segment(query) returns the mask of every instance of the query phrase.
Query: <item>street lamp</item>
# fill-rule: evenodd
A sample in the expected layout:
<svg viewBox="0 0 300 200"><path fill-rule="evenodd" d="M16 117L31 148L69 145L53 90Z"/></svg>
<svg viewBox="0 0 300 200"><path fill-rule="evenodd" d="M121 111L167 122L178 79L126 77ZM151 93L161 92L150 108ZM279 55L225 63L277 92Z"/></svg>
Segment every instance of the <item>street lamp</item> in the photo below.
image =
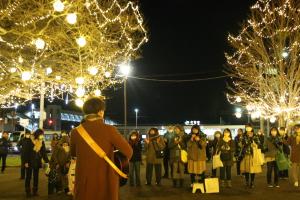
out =
<svg viewBox="0 0 300 200"><path fill-rule="evenodd" d="M124 76L124 134L128 133L127 132L127 78L131 71L131 67L128 63L124 63L119 66L120 73Z"/></svg>
<svg viewBox="0 0 300 200"><path fill-rule="evenodd" d="M138 115L139 109L135 108L137 109L134 110L136 114L136 129L137 129Z"/></svg>

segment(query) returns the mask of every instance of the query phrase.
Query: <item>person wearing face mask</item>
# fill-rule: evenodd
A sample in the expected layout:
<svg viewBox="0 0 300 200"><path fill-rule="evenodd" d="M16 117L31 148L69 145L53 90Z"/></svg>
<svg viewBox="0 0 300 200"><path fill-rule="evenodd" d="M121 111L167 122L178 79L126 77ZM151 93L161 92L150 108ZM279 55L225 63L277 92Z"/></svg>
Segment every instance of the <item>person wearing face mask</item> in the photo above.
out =
<svg viewBox="0 0 300 200"><path fill-rule="evenodd" d="M292 163L292 168L291 173L292 171L292 176L293 182L295 187L299 187L300 167L300 124L298 124L294 126L294 135L288 138L288 140L284 143L290 145L291 149L291 155L290 159Z"/></svg>
<svg viewBox="0 0 300 200"><path fill-rule="evenodd" d="M25 133L18 143L18 146L20 150L21 164L21 175L20 179L22 180L25 179L25 175L26 171L24 157L24 152L23 147L26 142L28 142L29 139L30 141L30 132L25 132Z"/></svg>
<svg viewBox="0 0 300 200"><path fill-rule="evenodd" d="M254 150L263 148L261 143L260 145L260 141L258 136L254 134L253 126L251 124L247 124L245 127L246 132L245 133L242 141L241 158L242 158L241 163L241 173L244 173L245 177L246 185L246 187L253 188L254 188L254 184L255 176L256 173L260 173L262 172L262 168L260 163L254 163L253 154Z"/></svg>
<svg viewBox="0 0 300 200"><path fill-rule="evenodd" d="M220 173L221 187L225 187L226 186L230 188L232 187L231 180L231 168L233 164L233 157L235 146L234 147L234 142L232 139L232 137L230 129L224 129L222 137L218 144L217 149L217 154L221 152L220 157L223 164L223 167L220 168Z"/></svg>
<svg viewBox="0 0 300 200"><path fill-rule="evenodd" d="M167 131L164 135L164 140L166 144L164 158L163 157L164 170L164 174L163 178L169 178L169 167L171 170L171 177L173 176L172 169L170 162L170 151L169 147L171 142L174 138L174 127L170 125L169 125L167 129Z"/></svg>
<svg viewBox="0 0 300 200"><path fill-rule="evenodd" d="M240 168L241 159L241 155L240 155L242 147L243 147L242 143L243 137L243 129L239 128L238 131L238 132L234 140L235 144L235 151L236 165L237 175L239 176L241 175Z"/></svg>
<svg viewBox="0 0 300 200"><path fill-rule="evenodd" d="M8 150L11 145L9 139L8 139L9 137L8 132L4 131L2 135L2 138L0 140L0 163L2 159L2 164L1 173L4 173L6 166L6 159L8 154Z"/></svg>
<svg viewBox="0 0 300 200"><path fill-rule="evenodd" d="M179 182L179 186L183 188L184 178L185 166L183 162L181 160L181 149L186 150L186 134L184 133L184 129L182 126L178 125L177 124L174 128L174 131L175 135L173 141L172 140L169 146L170 152L170 161L172 166L173 174L173 187L177 187L177 183Z"/></svg>
<svg viewBox="0 0 300 200"><path fill-rule="evenodd" d="M199 125L193 125L191 129L191 138L188 142L187 144L188 160L188 172L190 173L191 181L191 187L193 187L193 185L196 181L196 176L201 176L202 182L203 180L204 173L206 170L206 145L207 147L206 137L201 134L201 131Z"/></svg>
<svg viewBox="0 0 300 200"><path fill-rule="evenodd" d="M290 149L288 145L287 146L286 142L288 139L289 138L286 132L286 128L284 127L280 127L279 130L280 139L283 141L282 148L286 158L289 158L290 153ZM279 178L282 179L287 179L289 178L288 169L287 170L283 170L279 171Z"/></svg>
<svg viewBox="0 0 300 200"><path fill-rule="evenodd" d="M130 186L135 186L133 185L140 186L141 186L140 177L140 167L142 159L142 146L141 142L140 135L137 131L132 131L129 137L129 143L133 150L133 155L130 161L130 167L129 176Z"/></svg>
<svg viewBox="0 0 300 200"><path fill-rule="evenodd" d="M42 159L43 159L45 163L49 163L48 156L47 156L45 144L43 140L44 138L44 132L42 129L38 129L33 133L33 137L30 138L30 140L27 140L23 147L24 151L24 158L25 166L26 170L25 185L26 196L30 198L33 193L33 196L38 196L38 188L39 170L42 166ZM30 183L31 181L33 175L33 187L31 191L31 185Z"/></svg>
<svg viewBox="0 0 300 200"><path fill-rule="evenodd" d="M217 147L219 142L221 138L222 133L220 131L216 131L214 134L214 138L213 140L209 142L209 145L212 150L212 155L215 155L217 151ZM212 177L216 177L217 175L217 169L213 169L212 167Z"/></svg>
<svg viewBox="0 0 300 200"><path fill-rule="evenodd" d="M155 169L156 181L156 185L159 186L161 185L161 180L162 176L161 171L163 159L164 158L157 154L157 152L163 152L163 151L165 147L165 143L162 137L160 136L157 128L151 128L148 133L148 138L145 139L146 159L146 185L150 186L151 184L152 178L153 168Z"/></svg>
<svg viewBox="0 0 300 200"><path fill-rule="evenodd" d="M280 141L278 129L276 127L272 127L270 130L270 132L269 136L266 141L265 146L265 161L267 164L267 183L269 188L276 187L280 188L279 187L278 180L278 167L276 161L276 157L277 153L281 148L281 144L282 142ZM274 170L274 186L272 183L272 173Z"/></svg>
<svg viewBox="0 0 300 200"><path fill-rule="evenodd" d="M56 174L55 181L51 180L51 177L49 177L48 182L48 194L50 195L54 193L56 188L56 192L59 193L63 190L66 193L68 193L68 178L67 176L71 160L70 147L70 140L68 136L63 136L59 142L52 155L50 161L50 171L54 172L54 170Z"/></svg>
<svg viewBox="0 0 300 200"><path fill-rule="evenodd" d="M261 143L263 145L265 142L265 137L263 132L260 128L257 133L257 135L260 141L260 145Z"/></svg>
<svg viewBox="0 0 300 200"><path fill-rule="evenodd" d="M57 145L58 145L59 141L59 137L57 133L55 133L54 132L53 137L51 141L51 148L52 152L54 152Z"/></svg>

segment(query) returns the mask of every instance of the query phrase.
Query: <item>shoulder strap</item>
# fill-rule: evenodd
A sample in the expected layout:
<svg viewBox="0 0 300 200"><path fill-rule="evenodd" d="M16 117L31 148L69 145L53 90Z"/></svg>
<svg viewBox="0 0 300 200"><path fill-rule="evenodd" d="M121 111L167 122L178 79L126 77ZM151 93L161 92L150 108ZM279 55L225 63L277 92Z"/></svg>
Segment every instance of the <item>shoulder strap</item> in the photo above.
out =
<svg viewBox="0 0 300 200"><path fill-rule="evenodd" d="M112 161L108 158L106 154L100 146L95 142L84 128L82 125L79 125L76 129L77 131L84 140L92 149L99 157L104 159L120 176L124 178L128 178L126 174L121 171Z"/></svg>

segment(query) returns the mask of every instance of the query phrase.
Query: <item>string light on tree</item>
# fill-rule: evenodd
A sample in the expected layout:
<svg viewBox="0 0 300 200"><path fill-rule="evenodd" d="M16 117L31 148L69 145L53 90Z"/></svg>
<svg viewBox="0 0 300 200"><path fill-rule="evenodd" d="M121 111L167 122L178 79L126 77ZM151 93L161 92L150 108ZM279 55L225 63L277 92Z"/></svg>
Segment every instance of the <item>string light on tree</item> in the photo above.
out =
<svg viewBox="0 0 300 200"><path fill-rule="evenodd" d="M30 71L24 71L26 72L22 72L22 76L21 77L23 81L29 81L31 79L32 75Z"/></svg>
<svg viewBox="0 0 300 200"><path fill-rule="evenodd" d="M94 96L100 97L101 96L101 92L98 88L97 90L95 90L94 94L96 95Z"/></svg>
<svg viewBox="0 0 300 200"><path fill-rule="evenodd" d="M78 97L75 101L76 106L81 107L83 107L84 102L83 99L79 98Z"/></svg>
<svg viewBox="0 0 300 200"><path fill-rule="evenodd" d="M78 46L83 47L85 46L87 42L86 41L85 37L81 36L80 37L76 39L76 41L78 45Z"/></svg>
<svg viewBox="0 0 300 200"><path fill-rule="evenodd" d="M75 13L71 13L67 15L66 19L69 24L74 25L77 21L77 15Z"/></svg>
<svg viewBox="0 0 300 200"><path fill-rule="evenodd" d="M294 0L280 0L276 1L266 0L258 0L251 8L250 18L246 20L239 33L235 36L231 35L228 36L228 41L233 51L225 53L228 64L226 68L226 73L231 78L228 86L228 90L227 98L230 103L249 107L246 109L251 111L253 117L257 118L259 116L269 119L272 117L277 117L280 126L286 126L285 122L288 122L300 116L300 103L299 98L300 84L299 85L300 73L299 67L300 59L300 34L299 36L300 28L299 7ZM237 97L242 98L241 103Z"/></svg>
<svg viewBox="0 0 300 200"><path fill-rule="evenodd" d="M63 2L62 2L59 0L55 0L54 4L53 2L53 7L55 11L60 12L62 12L64 10L64 6Z"/></svg>
<svg viewBox="0 0 300 200"><path fill-rule="evenodd" d="M88 69L89 73L94 76L98 73L98 68L94 66L89 68Z"/></svg>
<svg viewBox="0 0 300 200"><path fill-rule="evenodd" d="M35 45L37 49L44 49L45 47L45 41L43 39L39 38L35 40Z"/></svg>
<svg viewBox="0 0 300 200"><path fill-rule="evenodd" d="M78 87L76 91L76 93L77 97L81 98L82 97L85 95L85 89L82 87Z"/></svg>

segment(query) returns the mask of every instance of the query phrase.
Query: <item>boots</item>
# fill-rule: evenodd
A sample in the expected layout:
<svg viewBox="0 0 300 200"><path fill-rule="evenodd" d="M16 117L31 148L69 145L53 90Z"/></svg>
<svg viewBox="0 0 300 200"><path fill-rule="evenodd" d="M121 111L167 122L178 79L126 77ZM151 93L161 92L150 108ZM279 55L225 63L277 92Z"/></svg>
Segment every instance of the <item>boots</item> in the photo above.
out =
<svg viewBox="0 0 300 200"><path fill-rule="evenodd" d="M37 192L39 190L37 188L33 188L33 196L39 196Z"/></svg>
<svg viewBox="0 0 300 200"><path fill-rule="evenodd" d="M221 187L224 188L225 186L225 180L221 180Z"/></svg>
<svg viewBox="0 0 300 200"><path fill-rule="evenodd" d="M26 198L30 198L31 196L31 189L29 188L24 189L26 190Z"/></svg>
<svg viewBox="0 0 300 200"><path fill-rule="evenodd" d="M227 186L228 188L232 188L231 180L228 180L227 182Z"/></svg>

